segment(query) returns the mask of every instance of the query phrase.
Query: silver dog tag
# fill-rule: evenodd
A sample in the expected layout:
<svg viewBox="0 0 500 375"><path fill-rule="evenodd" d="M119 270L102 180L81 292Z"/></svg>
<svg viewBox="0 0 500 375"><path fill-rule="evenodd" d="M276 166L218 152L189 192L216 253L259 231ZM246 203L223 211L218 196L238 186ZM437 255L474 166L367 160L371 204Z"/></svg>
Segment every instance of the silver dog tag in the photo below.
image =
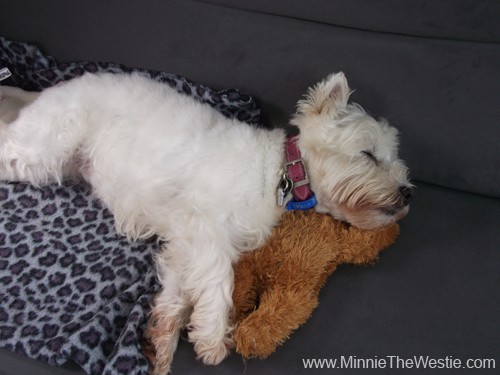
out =
<svg viewBox="0 0 500 375"><path fill-rule="evenodd" d="M284 203L285 194L283 190L284 189L278 189L278 199L277 203L279 207L283 207Z"/></svg>
<svg viewBox="0 0 500 375"><path fill-rule="evenodd" d="M293 181L286 176L286 174L284 174L280 180L279 183L277 191L277 203L279 207L283 207L285 199L289 192L292 190L293 186Z"/></svg>

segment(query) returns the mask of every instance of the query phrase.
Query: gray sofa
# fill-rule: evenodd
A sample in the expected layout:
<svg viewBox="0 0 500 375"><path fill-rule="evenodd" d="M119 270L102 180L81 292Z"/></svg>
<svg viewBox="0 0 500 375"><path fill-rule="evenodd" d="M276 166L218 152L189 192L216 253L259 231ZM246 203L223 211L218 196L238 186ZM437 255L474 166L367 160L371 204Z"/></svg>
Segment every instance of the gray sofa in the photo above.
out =
<svg viewBox="0 0 500 375"><path fill-rule="evenodd" d="M490 366L481 373L494 375L500 366L500 65L500 2L493 0L398 1L394 0L320 0L276 2L263 0L149 1L88 0L83 2L20 0L0 0L0 35L13 40L34 42L60 61L105 61L179 74L216 89L235 87L255 97L261 105L266 124L285 127L296 102L309 86L332 72L344 71L354 91L352 100L360 103L375 116L384 116L401 131L401 156L408 164L417 189L409 215L401 223L401 233L395 245L384 252L375 268L342 267L331 276L320 295L320 304L309 321L268 359L244 361L234 353L218 367L206 367L197 360L190 344L182 340L173 364L174 374L307 374L303 360L317 358L390 359L393 373L404 366L402 361L423 355L436 360L461 360L462 365ZM72 363L58 368L0 349L0 374L76 374L82 372ZM445 374L457 371L446 367L421 371L426 374ZM335 370L340 374L365 373L352 367Z"/></svg>

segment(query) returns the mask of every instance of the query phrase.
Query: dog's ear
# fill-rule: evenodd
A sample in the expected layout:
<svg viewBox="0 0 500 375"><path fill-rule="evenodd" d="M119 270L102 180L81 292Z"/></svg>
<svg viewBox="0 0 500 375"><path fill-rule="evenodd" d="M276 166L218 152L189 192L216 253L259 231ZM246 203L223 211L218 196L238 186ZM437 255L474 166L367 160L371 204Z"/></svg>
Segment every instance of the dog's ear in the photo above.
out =
<svg viewBox="0 0 500 375"><path fill-rule="evenodd" d="M343 72L329 75L327 78L308 90L306 97L298 102L297 109L297 114L300 115L311 116L327 114L335 115L338 111L343 109L346 107L351 91L348 85L347 80Z"/></svg>

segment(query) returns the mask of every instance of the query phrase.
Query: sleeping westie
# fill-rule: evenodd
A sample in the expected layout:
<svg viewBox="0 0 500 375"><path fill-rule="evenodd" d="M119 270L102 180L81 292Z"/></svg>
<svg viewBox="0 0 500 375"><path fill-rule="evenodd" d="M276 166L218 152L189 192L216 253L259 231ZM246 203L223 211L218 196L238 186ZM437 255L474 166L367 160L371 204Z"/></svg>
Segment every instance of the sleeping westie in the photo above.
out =
<svg viewBox="0 0 500 375"><path fill-rule="evenodd" d="M36 98L27 93L23 103L28 104L3 131L0 140L0 180L27 181L35 185L62 182L65 178L79 176L91 184L95 193L114 214L117 230L131 239L145 238L154 234L166 241L156 259L162 290L155 300L148 332L156 349L155 374L169 372L181 329L187 327L196 352L205 364L217 364L226 356L231 345L231 327L229 314L232 308L233 264L242 252L258 248L266 239L287 205L311 207L362 228L374 228L390 224L406 215L411 194L406 167L397 155L397 131L383 120L376 121L355 104L347 104L350 92L345 76L339 73L331 75L309 90L305 98L298 102L297 111L291 122L300 128L300 137L287 139L283 129L263 130L225 117L210 107L159 83L139 75L88 74L44 91ZM4 98L15 94L12 88L2 87Z"/></svg>

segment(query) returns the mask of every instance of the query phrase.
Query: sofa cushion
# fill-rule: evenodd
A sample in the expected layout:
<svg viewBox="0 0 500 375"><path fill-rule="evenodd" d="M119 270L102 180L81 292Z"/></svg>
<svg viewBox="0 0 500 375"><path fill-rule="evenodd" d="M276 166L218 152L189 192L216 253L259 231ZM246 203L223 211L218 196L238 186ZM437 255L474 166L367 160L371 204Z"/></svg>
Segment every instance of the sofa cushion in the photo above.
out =
<svg viewBox="0 0 500 375"><path fill-rule="evenodd" d="M244 0L200 0L204 2L229 7L323 23L338 26L363 30L417 36L424 37L486 42L500 42L500 31L498 27L500 8L500 2L493 0L480 1L474 0L448 0L444 1L424 0L401 1L397 0L352 0L348 1L338 0L288 0L285 4L277 1L261 0L248 1Z"/></svg>

